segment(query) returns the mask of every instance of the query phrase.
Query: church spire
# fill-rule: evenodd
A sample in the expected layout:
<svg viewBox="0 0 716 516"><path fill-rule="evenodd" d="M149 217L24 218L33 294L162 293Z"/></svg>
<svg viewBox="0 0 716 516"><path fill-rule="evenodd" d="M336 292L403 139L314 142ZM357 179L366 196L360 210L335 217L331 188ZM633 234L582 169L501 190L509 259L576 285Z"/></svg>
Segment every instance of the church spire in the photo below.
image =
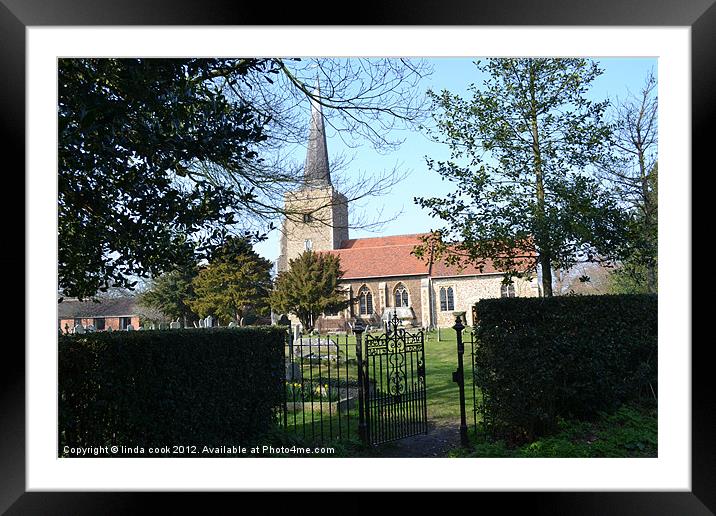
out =
<svg viewBox="0 0 716 516"><path fill-rule="evenodd" d="M331 185L325 130L321 104L311 98L311 120L307 152L304 171L304 181L307 187L323 187ZM313 97L320 98L320 86L317 78Z"/></svg>

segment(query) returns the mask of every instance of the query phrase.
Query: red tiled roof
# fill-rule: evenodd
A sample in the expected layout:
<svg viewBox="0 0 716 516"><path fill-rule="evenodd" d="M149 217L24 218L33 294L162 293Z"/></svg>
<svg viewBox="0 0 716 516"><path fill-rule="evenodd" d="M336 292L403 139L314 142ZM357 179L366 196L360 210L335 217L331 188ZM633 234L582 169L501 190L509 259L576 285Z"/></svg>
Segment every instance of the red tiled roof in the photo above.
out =
<svg viewBox="0 0 716 516"><path fill-rule="evenodd" d="M350 239L343 242L340 249L325 252L340 256L341 270L345 271L344 279L412 275L428 275L429 265L424 261L411 254L414 247L421 243L420 238L421 234L371 238Z"/></svg>
<svg viewBox="0 0 716 516"><path fill-rule="evenodd" d="M430 275L437 277L459 276L480 274L499 273L488 260L481 272L478 267L471 265L461 269L455 266L449 266L442 261L434 262L431 268L429 263L411 254L415 246L421 243L420 237L428 234L417 234L355 239L350 239L342 242L341 248L324 252L340 256L341 268L345 272L344 279L350 279L414 275Z"/></svg>

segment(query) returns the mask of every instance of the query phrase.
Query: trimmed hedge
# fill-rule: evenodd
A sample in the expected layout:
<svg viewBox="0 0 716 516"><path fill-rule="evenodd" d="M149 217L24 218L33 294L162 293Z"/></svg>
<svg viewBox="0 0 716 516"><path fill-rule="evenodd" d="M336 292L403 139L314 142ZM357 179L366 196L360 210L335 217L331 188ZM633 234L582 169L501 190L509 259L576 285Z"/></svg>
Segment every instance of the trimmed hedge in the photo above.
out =
<svg viewBox="0 0 716 516"><path fill-rule="evenodd" d="M284 347L285 329L276 327L253 327L249 328L218 328L120 332L104 332L59 336L59 455L63 456L64 447L122 445L130 447L169 446L212 446L245 444L265 433L275 425L276 411L283 401Z"/></svg>
<svg viewBox="0 0 716 516"><path fill-rule="evenodd" d="M546 298L510 298L481 300L476 306L478 322L475 328L476 345L474 371L476 385L482 391L485 427L493 437L519 443L553 432L556 428L558 418L592 419L601 411L614 411L621 403L644 396L656 396L657 375L657 295L605 295L601 296L573 296Z"/></svg>

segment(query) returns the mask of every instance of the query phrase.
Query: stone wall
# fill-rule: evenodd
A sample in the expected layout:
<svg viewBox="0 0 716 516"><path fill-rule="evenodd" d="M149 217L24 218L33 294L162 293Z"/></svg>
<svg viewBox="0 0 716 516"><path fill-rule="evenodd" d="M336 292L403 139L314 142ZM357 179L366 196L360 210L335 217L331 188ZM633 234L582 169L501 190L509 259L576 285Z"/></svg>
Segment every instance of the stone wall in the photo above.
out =
<svg viewBox="0 0 716 516"><path fill-rule="evenodd" d="M467 276L444 278L435 278L431 279L432 309L434 323L441 327L453 326L455 319L453 312L458 311L466 312L467 325L472 325L472 308L477 301L486 298L497 298L501 297L502 274L490 274L486 275ZM539 296L536 278L528 279L513 278L516 297L535 297ZM440 288L452 286L454 291L454 310L440 311Z"/></svg>

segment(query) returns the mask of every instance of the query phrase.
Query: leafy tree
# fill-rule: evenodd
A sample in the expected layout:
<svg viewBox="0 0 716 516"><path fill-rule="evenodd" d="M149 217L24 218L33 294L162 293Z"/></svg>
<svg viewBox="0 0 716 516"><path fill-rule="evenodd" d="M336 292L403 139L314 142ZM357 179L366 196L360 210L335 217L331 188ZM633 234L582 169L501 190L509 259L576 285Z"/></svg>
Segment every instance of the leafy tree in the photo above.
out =
<svg viewBox="0 0 716 516"><path fill-rule="evenodd" d="M60 59L59 64L59 101L58 105L59 141L59 283L64 295L80 297L91 296L110 287L133 287L132 275L147 276L167 271L195 247L220 241L234 218L229 208L237 202L231 190L190 175L190 169L196 162L213 162L229 168L240 169L258 158L254 147L265 138L262 131L265 121L245 103L230 103L215 82L217 76L231 75L238 80L250 70L272 71L272 64L265 60L177 59Z"/></svg>
<svg viewBox="0 0 716 516"><path fill-rule="evenodd" d="M192 282L195 298L187 300L188 306L202 317L211 315L226 323L233 321L243 325L245 317L250 313L262 315L268 313L268 298L271 287L271 274L272 262L261 257L253 250L248 240L239 238L231 238L223 247L218 249L211 262L200 270Z"/></svg>
<svg viewBox="0 0 716 516"><path fill-rule="evenodd" d="M582 59L491 59L474 64L486 77L483 87L471 86L472 97L468 100L447 91L429 94L433 101L436 126L430 133L436 140L448 144L451 158L443 162L427 158L428 167L456 185L456 190L444 198L416 198L416 202L448 224L414 251L419 257L431 252L453 264L473 263L481 267L490 259L509 278L540 267L542 274L542 291L545 296L552 296L552 269L569 269L579 261L597 261L617 256L622 249L625 217L617 202L606 194L590 173L590 168L602 158L611 131L602 118L607 102L591 102L584 97L592 81L602 72L595 63Z"/></svg>
<svg viewBox="0 0 716 516"><path fill-rule="evenodd" d="M150 287L139 295L139 304L144 307L156 310L171 319L182 319L184 327L197 318L196 314L190 309L187 302L194 298L194 292L192 282L197 273L196 268L182 270L177 269L161 275L151 282Z"/></svg>
<svg viewBox="0 0 716 516"><path fill-rule="evenodd" d="M271 306L276 312L296 314L304 328L308 331L312 330L318 317L324 313L334 313L344 309L350 305L345 292L339 284L344 272L340 270L340 259L336 255L306 251L294 259L289 261L289 269L278 274L270 299Z"/></svg>
<svg viewBox="0 0 716 516"><path fill-rule="evenodd" d="M133 288L138 278L155 277L171 269L189 253L196 259L204 258L220 245L229 233L260 239L273 227L273 220L282 213L283 194L301 184L301 169L285 158L294 144L305 142L308 101L321 103L332 128L343 135L366 139L377 147L398 145L382 136L394 125L409 124L422 113L414 86L424 73L424 66L405 60L379 60L203 59L60 59L58 77L59 240L59 296L90 297L111 288ZM382 193L403 176L393 171L373 179L359 178L354 189L357 197ZM312 89L318 75L325 86L319 94Z"/></svg>

